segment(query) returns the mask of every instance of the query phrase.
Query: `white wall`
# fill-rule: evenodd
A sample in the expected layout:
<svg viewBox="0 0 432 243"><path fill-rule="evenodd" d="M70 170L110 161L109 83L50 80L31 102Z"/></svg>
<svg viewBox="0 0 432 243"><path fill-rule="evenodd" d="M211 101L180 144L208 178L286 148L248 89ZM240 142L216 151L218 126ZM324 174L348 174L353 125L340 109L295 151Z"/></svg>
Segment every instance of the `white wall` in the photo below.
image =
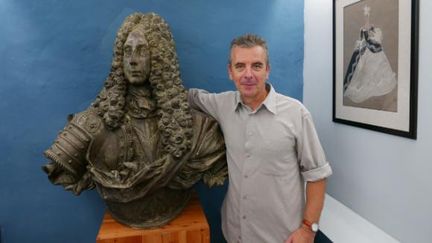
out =
<svg viewBox="0 0 432 243"><path fill-rule="evenodd" d="M333 0L305 0L305 48L304 71L304 102L313 115L316 126L328 158L335 172L328 182L328 193L335 198L401 242L411 242L422 243L431 242L432 226L432 156L432 107L432 43L432 29L430 25L432 21L432 1L420 1L419 62L418 123L418 140L413 140L332 122L332 6Z"/></svg>

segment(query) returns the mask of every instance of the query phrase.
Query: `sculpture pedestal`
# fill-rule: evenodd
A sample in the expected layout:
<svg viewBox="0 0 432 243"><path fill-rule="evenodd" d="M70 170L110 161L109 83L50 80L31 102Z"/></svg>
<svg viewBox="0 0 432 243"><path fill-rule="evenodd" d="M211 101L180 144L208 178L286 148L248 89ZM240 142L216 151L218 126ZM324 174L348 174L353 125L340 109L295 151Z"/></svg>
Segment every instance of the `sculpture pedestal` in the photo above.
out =
<svg viewBox="0 0 432 243"><path fill-rule="evenodd" d="M180 215L166 225L160 227L149 229L136 229L125 226L115 221L107 211L105 214L96 239L96 243L209 243L210 241L209 226L206 219L197 196L193 195L190 201Z"/></svg>

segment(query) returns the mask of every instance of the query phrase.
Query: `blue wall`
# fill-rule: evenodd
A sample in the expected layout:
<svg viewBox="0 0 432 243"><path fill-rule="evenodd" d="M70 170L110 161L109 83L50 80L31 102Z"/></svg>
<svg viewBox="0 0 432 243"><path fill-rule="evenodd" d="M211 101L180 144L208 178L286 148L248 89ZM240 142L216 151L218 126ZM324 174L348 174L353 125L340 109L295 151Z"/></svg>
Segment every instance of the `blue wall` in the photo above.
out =
<svg viewBox="0 0 432 243"><path fill-rule="evenodd" d="M224 0L215 1L193 0L40 0L0 0L0 6L0 181L0 229L3 243L21 242L94 242L104 210L104 205L95 191L86 192L77 197L57 186L51 185L40 168L45 162L42 153L51 143L65 123L67 114L77 112L87 107L99 91L110 67L113 41L117 30L125 16L135 11L154 11L163 16L171 26L176 42L184 82L187 87L199 87L214 91L222 91L235 88L225 74L229 43L234 36L248 32L260 34L268 40L272 69L270 80L280 92L302 100L303 30L303 0L272 0L260 1L238 0L234 1ZM208 190L202 185L197 185L212 228L213 242L220 242L219 209L225 187Z"/></svg>

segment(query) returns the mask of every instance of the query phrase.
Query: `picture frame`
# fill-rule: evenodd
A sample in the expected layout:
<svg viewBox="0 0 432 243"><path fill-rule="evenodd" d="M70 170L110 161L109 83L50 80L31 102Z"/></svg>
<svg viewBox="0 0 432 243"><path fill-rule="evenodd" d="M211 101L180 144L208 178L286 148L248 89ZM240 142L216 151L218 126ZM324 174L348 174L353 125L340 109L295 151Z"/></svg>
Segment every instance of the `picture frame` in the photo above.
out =
<svg viewBox="0 0 432 243"><path fill-rule="evenodd" d="M381 132L413 139L417 138L417 98L418 76L418 46L419 0L333 0L333 121L339 123L355 126Z"/></svg>

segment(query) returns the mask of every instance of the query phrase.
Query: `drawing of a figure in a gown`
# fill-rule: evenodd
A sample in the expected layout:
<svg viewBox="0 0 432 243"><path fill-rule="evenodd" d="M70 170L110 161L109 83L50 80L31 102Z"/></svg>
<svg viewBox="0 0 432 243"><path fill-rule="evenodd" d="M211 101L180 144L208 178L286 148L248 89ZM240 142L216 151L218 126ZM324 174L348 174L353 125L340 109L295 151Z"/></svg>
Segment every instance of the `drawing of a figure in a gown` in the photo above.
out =
<svg viewBox="0 0 432 243"><path fill-rule="evenodd" d="M361 103L373 97L385 95L389 93L396 87L397 83L396 76L391 67L388 59L385 53L384 53L382 44L383 38L382 30L369 24L369 18L370 8L366 5L364 8L364 13L366 20L366 24L360 29L360 39L356 41L356 44L349 64L346 73L344 80L344 97L348 98L355 103Z"/></svg>

